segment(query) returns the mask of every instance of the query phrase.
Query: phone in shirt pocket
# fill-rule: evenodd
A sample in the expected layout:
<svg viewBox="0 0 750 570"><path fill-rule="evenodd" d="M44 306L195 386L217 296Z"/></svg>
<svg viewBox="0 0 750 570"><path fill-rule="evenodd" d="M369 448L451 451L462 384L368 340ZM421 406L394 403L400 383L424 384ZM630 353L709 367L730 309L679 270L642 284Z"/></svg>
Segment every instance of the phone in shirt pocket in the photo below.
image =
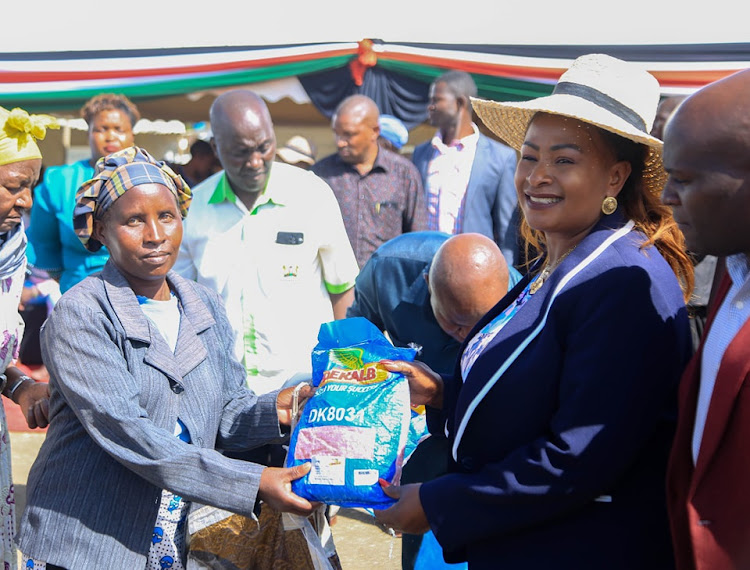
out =
<svg viewBox="0 0 750 570"><path fill-rule="evenodd" d="M314 260L317 255L317 250L311 251L313 241L305 241L305 232L285 231L277 231L274 246L268 251L268 263L264 265L260 272L261 283L270 289L278 287L280 282L287 285L277 290L276 294L282 294L286 287L296 287L305 282L310 274L310 267L314 264Z"/></svg>
<svg viewBox="0 0 750 570"><path fill-rule="evenodd" d="M277 232L276 242L277 244L290 245L299 245L304 243L304 234L301 232Z"/></svg>

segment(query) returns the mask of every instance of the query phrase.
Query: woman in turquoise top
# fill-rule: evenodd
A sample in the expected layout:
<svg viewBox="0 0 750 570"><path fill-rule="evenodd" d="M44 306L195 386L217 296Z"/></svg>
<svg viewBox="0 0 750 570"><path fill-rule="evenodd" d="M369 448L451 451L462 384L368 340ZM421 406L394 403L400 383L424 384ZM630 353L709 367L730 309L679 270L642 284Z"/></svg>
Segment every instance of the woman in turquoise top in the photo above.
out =
<svg viewBox="0 0 750 570"><path fill-rule="evenodd" d="M48 273L51 277L59 281L62 293L90 274L102 270L109 256L105 248L95 253L88 252L82 245L73 230L72 222L76 191L84 181L91 179L94 175L94 165L99 158L133 145L134 141L133 127L140 117L138 110L125 96L112 94L101 94L89 100L80 111L89 126L88 137L92 157L72 164L52 167L45 171L44 180L35 190L33 206L31 210L30 226L27 230L29 244L27 255L29 264Z"/></svg>

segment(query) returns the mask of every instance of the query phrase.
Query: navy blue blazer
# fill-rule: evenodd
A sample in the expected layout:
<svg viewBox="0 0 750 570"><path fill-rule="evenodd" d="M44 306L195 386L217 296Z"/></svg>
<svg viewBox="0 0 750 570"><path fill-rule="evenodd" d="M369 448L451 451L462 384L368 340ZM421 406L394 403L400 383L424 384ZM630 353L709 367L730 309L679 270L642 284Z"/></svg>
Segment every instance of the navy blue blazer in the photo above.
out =
<svg viewBox="0 0 750 570"><path fill-rule="evenodd" d="M420 497L432 529L449 561L468 560L471 568L578 569L665 569L673 566L664 495L665 467L675 423L677 383L692 349L684 300L675 275L655 247L640 248L646 237L619 221L616 213L597 225L483 351L462 384L458 367L453 378L447 378L442 415L429 409L431 427L446 428L453 445L453 473L421 485ZM528 276L479 322L468 339L513 302L528 282Z"/></svg>
<svg viewBox="0 0 750 570"><path fill-rule="evenodd" d="M517 266L520 260L520 252L518 230L517 196L514 179L517 160L516 152L511 148L480 133L479 139L467 189L462 222L463 233L480 233L492 239L497 243L510 266ZM436 151L429 140L415 148L412 159L420 173L426 193L428 166Z"/></svg>

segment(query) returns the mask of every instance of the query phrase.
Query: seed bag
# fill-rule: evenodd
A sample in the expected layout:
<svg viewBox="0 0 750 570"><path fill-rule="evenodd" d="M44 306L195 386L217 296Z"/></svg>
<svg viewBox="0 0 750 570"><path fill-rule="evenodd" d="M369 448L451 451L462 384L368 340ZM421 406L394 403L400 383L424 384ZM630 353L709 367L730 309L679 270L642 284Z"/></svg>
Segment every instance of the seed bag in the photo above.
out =
<svg viewBox="0 0 750 570"><path fill-rule="evenodd" d="M309 461L312 465L311 472L292 483L293 491L304 498L345 507L386 508L396 502L384 494L378 482L380 478L392 483L399 482L412 417L408 382L402 374L389 372L377 362L384 359L413 361L418 349L394 347L377 327L364 318L357 317L325 323L320 328L317 345L312 354L313 384L318 388L302 410L299 421L291 436L287 461L288 468Z"/></svg>

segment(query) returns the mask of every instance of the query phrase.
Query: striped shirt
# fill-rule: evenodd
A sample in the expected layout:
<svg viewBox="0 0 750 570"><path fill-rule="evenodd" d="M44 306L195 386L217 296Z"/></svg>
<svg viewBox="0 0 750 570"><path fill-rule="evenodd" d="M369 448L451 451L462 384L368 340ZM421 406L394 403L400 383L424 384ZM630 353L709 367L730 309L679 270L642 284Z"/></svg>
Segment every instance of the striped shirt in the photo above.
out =
<svg viewBox="0 0 750 570"><path fill-rule="evenodd" d="M733 283L716 314L705 341L701 361L700 385L697 403L692 446L694 464L697 461L708 412L717 376L724 353L735 336L750 317L750 264L746 255L738 254L726 258L726 269Z"/></svg>
<svg viewBox="0 0 750 570"><path fill-rule="evenodd" d="M439 131L433 138L431 142L434 149L433 157L429 164L426 182L429 229L452 234L462 233L463 206L479 139L479 132L477 126L472 124L473 133L459 140L455 140L448 144L443 143Z"/></svg>

